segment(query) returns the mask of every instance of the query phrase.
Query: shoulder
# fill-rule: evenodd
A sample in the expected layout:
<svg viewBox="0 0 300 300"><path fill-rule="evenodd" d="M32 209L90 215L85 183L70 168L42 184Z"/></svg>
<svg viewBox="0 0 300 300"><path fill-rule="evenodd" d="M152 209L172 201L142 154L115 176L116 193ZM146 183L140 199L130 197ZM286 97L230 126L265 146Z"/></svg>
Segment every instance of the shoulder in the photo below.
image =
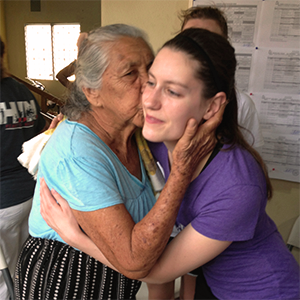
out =
<svg viewBox="0 0 300 300"><path fill-rule="evenodd" d="M48 151L56 150L59 157L63 157L67 159L78 159L82 158L86 160L95 160L95 163L100 162L100 160L115 159L111 151L97 135L84 125L77 122L73 122L68 120L65 120L60 124L54 132L52 136L46 146L48 146Z"/></svg>
<svg viewBox="0 0 300 300"><path fill-rule="evenodd" d="M254 101L245 93L241 92L237 90L236 92L238 104L238 120L241 127L242 134L249 144L256 148L262 146L264 143L263 136L261 131L258 113Z"/></svg>
<svg viewBox="0 0 300 300"><path fill-rule="evenodd" d="M263 190L265 190L266 181L264 173L262 168L260 164L256 160L250 152L240 146L236 146L230 151L230 161L233 166L232 171L234 172L236 181L241 182L241 184L255 185L260 187Z"/></svg>
<svg viewBox="0 0 300 300"><path fill-rule="evenodd" d="M244 110L254 110L256 111L255 103L254 102L250 96L243 92L238 90L236 90L236 94L239 108L243 109Z"/></svg>
<svg viewBox="0 0 300 300"><path fill-rule="evenodd" d="M23 98L25 97L29 100L35 99L35 98L31 92L25 85L11 77L6 77L8 78L4 78L1 82L1 94L5 93L5 94L9 93L10 96L13 96L21 99L17 99L19 100L27 100Z"/></svg>
<svg viewBox="0 0 300 300"><path fill-rule="evenodd" d="M244 185L257 185L261 186L265 181L264 175L261 167L252 155L245 149L238 145L224 145L223 148L213 160L210 165L210 175L213 179L218 178L222 181L224 186L224 179L228 185L235 185L239 184Z"/></svg>

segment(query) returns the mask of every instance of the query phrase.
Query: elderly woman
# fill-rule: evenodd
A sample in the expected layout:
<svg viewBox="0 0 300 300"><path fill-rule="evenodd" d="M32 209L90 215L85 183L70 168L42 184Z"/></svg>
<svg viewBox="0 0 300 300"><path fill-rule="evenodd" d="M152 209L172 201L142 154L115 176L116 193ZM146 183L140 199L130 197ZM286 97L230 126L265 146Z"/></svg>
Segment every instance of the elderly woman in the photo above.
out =
<svg viewBox="0 0 300 300"><path fill-rule="evenodd" d="M122 273L133 278L141 278L147 275L167 243L183 196L196 166L202 156L212 149L214 142L208 141L219 121L208 123L196 134L197 127L194 121L189 122L185 134L174 151L172 157L174 167L164 188L157 201L154 196L134 136L137 129L143 125L143 114L141 100L142 89L148 77L147 72L153 60L153 54L141 31L133 27L125 25L110 25L91 32L80 48L77 61L76 79L64 110L67 120L60 124L43 151L40 162L37 183L29 222L30 236L23 248L16 268L15 285L16 299L134 299L140 285L139 281L130 279L111 269L84 253L65 244L56 232L47 225L40 213L40 182L43 177L51 189L55 188L68 202L81 228L101 249L110 262Z"/></svg>

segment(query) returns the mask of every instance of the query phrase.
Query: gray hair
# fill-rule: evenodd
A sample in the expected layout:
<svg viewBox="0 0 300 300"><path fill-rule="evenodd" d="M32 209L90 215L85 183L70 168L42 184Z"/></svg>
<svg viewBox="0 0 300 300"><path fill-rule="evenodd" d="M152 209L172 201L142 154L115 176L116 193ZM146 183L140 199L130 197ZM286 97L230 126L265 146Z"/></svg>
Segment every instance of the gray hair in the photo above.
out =
<svg viewBox="0 0 300 300"><path fill-rule="evenodd" d="M100 89L102 82L102 76L109 64L109 53L112 46L112 42L115 42L123 37L141 38L148 44L150 49L152 49L148 42L148 38L145 32L133 26L122 24L114 24L98 28L90 32L87 38L81 43L76 64L75 74L76 78L73 84L69 95L65 105L63 108L63 113L69 118L75 121L78 120L83 112L90 111L90 103L86 98L82 90L83 87L94 89Z"/></svg>

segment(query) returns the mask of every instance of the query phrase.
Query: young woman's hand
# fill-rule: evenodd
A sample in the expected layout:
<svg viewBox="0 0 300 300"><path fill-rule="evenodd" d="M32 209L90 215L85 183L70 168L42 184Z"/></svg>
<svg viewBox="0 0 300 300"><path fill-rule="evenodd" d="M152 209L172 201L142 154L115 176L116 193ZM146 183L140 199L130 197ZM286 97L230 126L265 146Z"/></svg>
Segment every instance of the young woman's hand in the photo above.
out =
<svg viewBox="0 0 300 300"><path fill-rule="evenodd" d="M53 189L50 191L44 179L42 177L40 180L40 210L41 214L48 225L49 226L58 233L61 238L69 245L82 251L98 260L104 264L117 271L118 271L106 258L101 251L95 244L80 228L71 208L66 200L62 197Z"/></svg>
<svg viewBox="0 0 300 300"><path fill-rule="evenodd" d="M41 214L48 225L57 232L64 241L70 245L76 248L80 245L76 244L80 238L84 238L85 235L80 228L74 215L67 201L63 198L54 190L50 191L44 179L42 177L40 180L40 210Z"/></svg>
<svg viewBox="0 0 300 300"><path fill-rule="evenodd" d="M61 112L60 115L59 113L56 117L55 116L52 120L50 125L48 129L55 129L57 126L59 122L63 120L64 116Z"/></svg>

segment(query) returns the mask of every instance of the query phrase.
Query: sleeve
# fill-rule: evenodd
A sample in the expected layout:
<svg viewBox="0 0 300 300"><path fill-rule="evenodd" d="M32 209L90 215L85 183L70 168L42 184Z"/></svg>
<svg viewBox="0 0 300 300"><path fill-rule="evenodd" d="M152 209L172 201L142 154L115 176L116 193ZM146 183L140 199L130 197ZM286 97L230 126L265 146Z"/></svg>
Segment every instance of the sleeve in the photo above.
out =
<svg viewBox="0 0 300 300"><path fill-rule="evenodd" d="M241 130L246 140L254 147L259 147L263 146L264 142L259 120L258 113L256 109L255 104L251 98L245 93L237 92L238 102L239 107L238 111L238 115L239 123L242 127L246 128L247 130L242 128ZM248 129L252 134L252 135L247 131Z"/></svg>
<svg viewBox="0 0 300 300"><path fill-rule="evenodd" d="M116 179L113 170L108 164L104 164L103 161L97 161L87 157L80 157L78 158L66 159L60 162L57 169L56 175L53 179L49 177L52 187L63 197L68 200L69 205L75 210L84 211L92 211L103 208L123 203L123 200L119 192Z"/></svg>
<svg viewBox="0 0 300 300"><path fill-rule="evenodd" d="M242 241L251 239L254 235L259 216L262 198L262 193L260 188L256 186L246 185L236 185L224 191L217 197L209 202L201 212L191 223L194 229L206 236L213 239L225 241Z"/></svg>

